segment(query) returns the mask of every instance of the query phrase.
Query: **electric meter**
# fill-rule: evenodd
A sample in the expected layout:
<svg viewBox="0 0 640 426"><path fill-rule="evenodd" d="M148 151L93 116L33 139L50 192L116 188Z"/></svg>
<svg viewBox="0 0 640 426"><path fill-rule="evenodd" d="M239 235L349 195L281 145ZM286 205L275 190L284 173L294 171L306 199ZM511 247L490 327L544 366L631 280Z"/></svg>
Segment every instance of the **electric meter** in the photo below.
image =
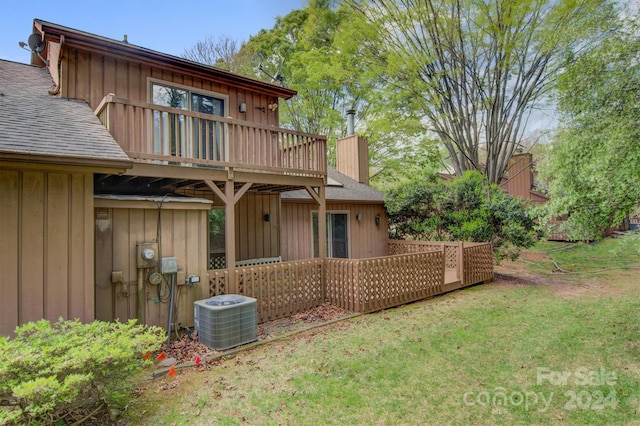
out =
<svg viewBox="0 0 640 426"><path fill-rule="evenodd" d="M155 252L153 249L149 248L145 248L142 252L141 255L143 259L148 260L152 260L155 256Z"/></svg>

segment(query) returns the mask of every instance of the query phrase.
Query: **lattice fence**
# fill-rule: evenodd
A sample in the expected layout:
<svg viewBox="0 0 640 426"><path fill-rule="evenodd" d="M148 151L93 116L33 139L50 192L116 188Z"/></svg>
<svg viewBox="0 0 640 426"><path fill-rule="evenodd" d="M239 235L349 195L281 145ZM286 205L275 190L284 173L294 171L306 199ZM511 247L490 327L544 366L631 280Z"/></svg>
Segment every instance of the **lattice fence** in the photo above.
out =
<svg viewBox="0 0 640 426"><path fill-rule="evenodd" d="M326 271L327 279L327 297L330 302L345 309L365 313L383 309L419 300L441 293L444 280L444 260L442 250L437 252L415 253L367 259L328 259Z"/></svg>
<svg viewBox="0 0 640 426"><path fill-rule="evenodd" d="M322 277L323 271L323 262L317 258L311 260L297 261L239 268L235 269L232 273L236 274L238 288L237 293L258 299L258 322L263 322L286 317L315 308L324 302ZM210 297L227 293L228 274L227 270L209 270Z"/></svg>
<svg viewBox="0 0 640 426"><path fill-rule="evenodd" d="M208 270L210 297L228 293L229 273L236 274L238 293L258 299L258 311L259 323L285 317L317 307L326 301L350 311L366 313L420 300L444 292L445 271L457 267L458 259L463 259L465 285L491 280L493 276L493 261L491 244L474 243L442 243L402 242L394 245L396 251L410 251L408 253L369 259L316 259L237 268L229 272L225 270Z"/></svg>
<svg viewBox="0 0 640 426"><path fill-rule="evenodd" d="M227 294L228 270L208 270L209 278L209 297L212 297L220 295Z"/></svg>
<svg viewBox="0 0 640 426"><path fill-rule="evenodd" d="M446 269L457 269L458 265L458 256L459 244L455 243L455 244L444 244L445 260L445 265Z"/></svg>
<svg viewBox="0 0 640 426"><path fill-rule="evenodd" d="M493 260L492 245L489 243L466 243L463 250L464 268L464 285L471 285L476 283L489 281L493 279Z"/></svg>
<svg viewBox="0 0 640 426"><path fill-rule="evenodd" d="M258 314L260 322L268 321L293 315L317 307L324 302L323 298L322 261L318 259L311 260L286 262L276 264L236 269L239 293L258 299Z"/></svg>
<svg viewBox="0 0 640 426"><path fill-rule="evenodd" d="M436 251L441 251L443 243L441 242L418 241L391 240L389 243L389 255L395 255L413 253L431 252Z"/></svg>
<svg viewBox="0 0 640 426"><path fill-rule="evenodd" d="M209 270L222 269L226 268L226 261L225 254L223 253L210 253L209 257L208 268Z"/></svg>
<svg viewBox="0 0 640 426"><path fill-rule="evenodd" d="M389 254L394 255L412 253L418 253L440 251L444 250L445 256L445 268L458 274L460 268L458 267L459 252L461 249L461 243L457 242L445 242L393 240L389 242Z"/></svg>

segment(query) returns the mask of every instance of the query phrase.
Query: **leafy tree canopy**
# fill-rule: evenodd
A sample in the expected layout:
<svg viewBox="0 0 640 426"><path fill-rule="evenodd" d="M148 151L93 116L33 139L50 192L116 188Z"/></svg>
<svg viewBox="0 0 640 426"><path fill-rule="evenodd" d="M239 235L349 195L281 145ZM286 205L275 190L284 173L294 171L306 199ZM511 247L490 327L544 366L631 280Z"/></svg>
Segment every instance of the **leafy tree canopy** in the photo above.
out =
<svg viewBox="0 0 640 426"><path fill-rule="evenodd" d="M609 0L377 0L359 1L353 0L349 2L370 27L359 42L371 52L368 57L378 73L381 92L388 96L388 109L396 111L405 108L425 125L425 131L433 132L446 148L455 173L460 176L467 170L481 170L491 182L499 182L522 138L532 109L545 100L557 73L566 64L566 52L589 43L606 29L614 14Z"/></svg>
<svg viewBox="0 0 640 426"><path fill-rule="evenodd" d="M541 178L547 182L551 200L543 209L543 219L568 215L567 230L573 239L592 239L601 237L604 230L620 224L622 220L640 201L640 33L635 20L621 21L620 25L611 28L610 32L597 43L577 52L558 83L559 106L563 119L561 128L545 154L545 159L540 165Z"/></svg>

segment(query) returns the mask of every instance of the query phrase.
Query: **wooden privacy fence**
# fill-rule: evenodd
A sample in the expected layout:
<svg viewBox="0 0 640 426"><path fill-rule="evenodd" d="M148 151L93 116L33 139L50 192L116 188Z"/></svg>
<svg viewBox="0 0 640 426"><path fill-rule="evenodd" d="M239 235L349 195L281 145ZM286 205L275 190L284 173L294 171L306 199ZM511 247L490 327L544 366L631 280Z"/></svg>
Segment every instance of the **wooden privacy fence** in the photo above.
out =
<svg viewBox="0 0 640 426"><path fill-rule="evenodd" d="M349 311L366 313L401 305L481 282L489 282L493 276L493 261L491 244L481 243L445 243L402 241L392 241L390 245L390 252L395 254L383 257L364 259L340 259L332 258L285 262L267 265L242 267L231 270L209 270L209 297L228 293L229 273L236 274L238 293L258 299L258 313L259 323L285 317L316 308L326 301Z"/></svg>

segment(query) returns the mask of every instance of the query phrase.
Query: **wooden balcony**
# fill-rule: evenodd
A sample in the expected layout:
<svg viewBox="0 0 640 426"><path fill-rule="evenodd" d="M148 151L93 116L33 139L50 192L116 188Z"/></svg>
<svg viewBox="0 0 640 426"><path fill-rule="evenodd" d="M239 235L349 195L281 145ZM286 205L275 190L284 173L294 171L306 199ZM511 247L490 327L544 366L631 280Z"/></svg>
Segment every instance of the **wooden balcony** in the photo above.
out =
<svg viewBox="0 0 640 426"><path fill-rule="evenodd" d="M318 177L325 176L327 171L326 150L326 137L233 119L135 101L109 94L102 100L95 113L124 151L136 162L179 165L189 167L232 168L236 170L283 175Z"/></svg>

